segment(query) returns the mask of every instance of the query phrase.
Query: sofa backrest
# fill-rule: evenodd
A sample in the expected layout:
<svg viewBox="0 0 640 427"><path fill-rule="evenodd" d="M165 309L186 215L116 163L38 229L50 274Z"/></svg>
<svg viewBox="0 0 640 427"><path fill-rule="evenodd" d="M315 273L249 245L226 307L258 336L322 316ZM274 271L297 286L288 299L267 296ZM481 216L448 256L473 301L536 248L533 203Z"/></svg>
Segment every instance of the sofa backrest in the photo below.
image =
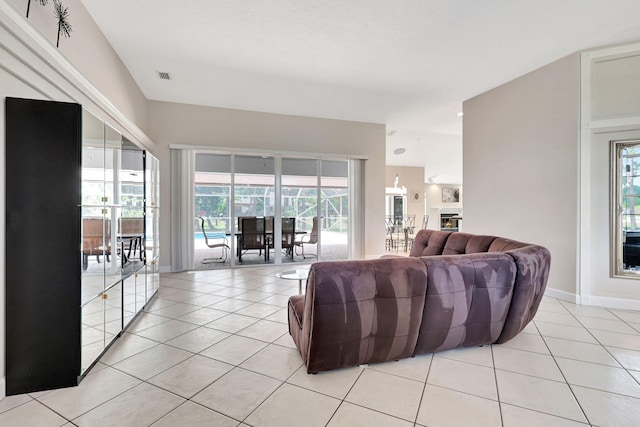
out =
<svg viewBox="0 0 640 427"><path fill-rule="evenodd" d="M509 239L499 237L484 235L475 235L467 233L430 230L420 230L416 236L410 252L410 256L417 257L439 255L455 255L488 252L503 252L524 247L528 244Z"/></svg>

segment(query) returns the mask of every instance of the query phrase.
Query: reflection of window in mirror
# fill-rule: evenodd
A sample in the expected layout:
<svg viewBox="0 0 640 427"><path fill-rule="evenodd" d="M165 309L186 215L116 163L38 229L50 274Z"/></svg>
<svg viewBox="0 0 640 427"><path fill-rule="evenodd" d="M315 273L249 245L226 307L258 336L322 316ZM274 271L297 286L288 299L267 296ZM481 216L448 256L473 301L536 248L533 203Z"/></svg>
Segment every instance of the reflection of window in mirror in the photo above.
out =
<svg viewBox="0 0 640 427"><path fill-rule="evenodd" d="M611 156L612 160L611 179L612 186L611 190L612 230L612 249L611 253L612 267L612 274L616 276L633 277L640 278L640 144L640 140L611 141Z"/></svg>

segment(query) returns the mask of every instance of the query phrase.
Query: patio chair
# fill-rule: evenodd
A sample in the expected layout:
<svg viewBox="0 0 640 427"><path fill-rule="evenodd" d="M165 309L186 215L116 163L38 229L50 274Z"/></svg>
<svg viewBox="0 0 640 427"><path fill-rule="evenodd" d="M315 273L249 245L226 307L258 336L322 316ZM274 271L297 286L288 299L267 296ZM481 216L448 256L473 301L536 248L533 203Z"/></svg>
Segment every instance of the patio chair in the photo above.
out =
<svg viewBox="0 0 640 427"><path fill-rule="evenodd" d="M219 257L205 258L201 260L201 264L220 263L225 263L230 249L228 241L224 233L212 233L211 231L207 232L205 225L205 220L203 217L199 217L200 226L207 246L212 249L221 248L221 253ZM209 230L213 229L212 225L209 219L207 219L207 223Z"/></svg>
<svg viewBox="0 0 640 427"><path fill-rule="evenodd" d="M282 231L281 229L282 237L282 250L284 250L286 255L293 259L295 242L295 218L282 218Z"/></svg>
<svg viewBox="0 0 640 427"><path fill-rule="evenodd" d="M87 271L89 255L95 255L98 263L100 263L100 255L104 255L107 262L110 262L111 248L111 221L100 218L83 218L82 239L82 269Z"/></svg>
<svg viewBox="0 0 640 427"><path fill-rule="evenodd" d="M264 252L265 263L268 259L268 255L269 253L267 243L265 226L265 222L264 218L248 217L246 218L241 218L241 232L239 240L239 250L238 252L239 262L242 262L242 254L252 250L258 250L261 256L263 249L265 253Z"/></svg>
<svg viewBox="0 0 640 427"><path fill-rule="evenodd" d="M297 250L295 255L301 255L304 259L313 257L317 257L317 254L305 254L304 249L305 245L312 245L317 244L318 232L318 218L313 216L313 222L312 229L310 234L305 234L299 235L299 238L295 242L295 246L301 248L301 254L297 254Z"/></svg>

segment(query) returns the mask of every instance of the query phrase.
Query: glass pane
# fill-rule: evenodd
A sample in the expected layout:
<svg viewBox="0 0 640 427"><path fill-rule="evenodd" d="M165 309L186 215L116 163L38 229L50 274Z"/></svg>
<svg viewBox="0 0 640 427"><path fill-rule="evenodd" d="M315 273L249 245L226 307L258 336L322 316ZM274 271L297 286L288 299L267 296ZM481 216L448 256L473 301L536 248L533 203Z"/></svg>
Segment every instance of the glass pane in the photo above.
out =
<svg viewBox="0 0 640 427"><path fill-rule="evenodd" d="M195 158L194 195L194 263L196 268L205 267L211 268L227 266L230 264L229 249L232 243L228 235L231 231L230 207L231 203L231 175L230 171L231 156L199 153Z"/></svg>
<svg viewBox="0 0 640 427"><path fill-rule="evenodd" d="M284 222L286 218L295 218L295 234L292 242L290 236L284 232L285 228L283 225L282 246L284 250L283 263L292 261L303 262L310 258L317 258L317 207L318 196L317 192L318 182L318 161L313 159L282 159L282 192L281 213ZM314 231L314 223L316 227Z"/></svg>
<svg viewBox="0 0 640 427"><path fill-rule="evenodd" d="M640 229L639 225L640 205L640 141L623 141L621 142L613 142L612 149L615 153L614 178L615 188L611 191L615 195L614 212L616 220L615 229L615 248L613 256L614 266L613 270L615 275L630 275L634 276L640 274Z"/></svg>
<svg viewBox="0 0 640 427"><path fill-rule="evenodd" d="M255 264L273 262L273 258L269 255L273 245L268 240L267 235L271 229L271 239L273 231L273 217L275 213L275 163L274 158L265 156L235 156L235 172L234 177L235 183L233 207L233 220L239 233L236 240L238 261L244 264ZM248 230L241 227L244 222L243 218L258 218L263 220L255 223L255 229ZM247 222L254 224L251 219ZM262 238L258 235L262 233Z"/></svg>
<svg viewBox="0 0 640 427"><path fill-rule="evenodd" d="M321 260L331 260L348 259L348 163L344 161L322 161L320 225L320 245L319 252Z"/></svg>

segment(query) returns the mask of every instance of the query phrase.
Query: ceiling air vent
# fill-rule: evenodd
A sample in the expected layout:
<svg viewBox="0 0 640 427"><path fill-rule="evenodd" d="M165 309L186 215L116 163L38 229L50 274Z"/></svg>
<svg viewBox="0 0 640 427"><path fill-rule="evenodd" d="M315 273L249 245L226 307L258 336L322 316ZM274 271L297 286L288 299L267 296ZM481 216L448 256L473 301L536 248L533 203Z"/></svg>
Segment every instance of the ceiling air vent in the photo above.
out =
<svg viewBox="0 0 640 427"><path fill-rule="evenodd" d="M158 71L157 74L160 79L167 80L171 80L171 76L170 73L166 72L164 72Z"/></svg>

